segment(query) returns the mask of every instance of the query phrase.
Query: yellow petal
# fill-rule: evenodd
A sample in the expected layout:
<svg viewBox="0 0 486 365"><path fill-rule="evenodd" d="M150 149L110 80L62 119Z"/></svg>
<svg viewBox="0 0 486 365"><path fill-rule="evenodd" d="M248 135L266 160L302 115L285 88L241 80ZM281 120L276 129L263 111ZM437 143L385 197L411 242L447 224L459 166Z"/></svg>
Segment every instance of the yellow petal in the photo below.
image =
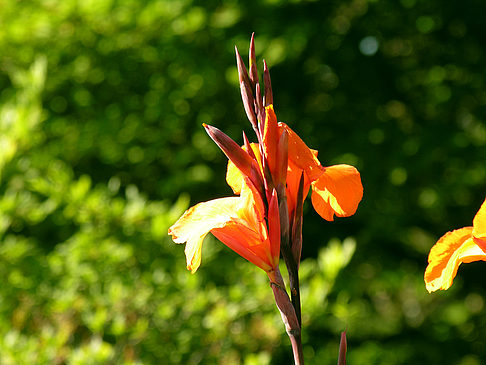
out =
<svg viewBox="0 0 486 365"><path fill-rule="evenodd" d="M175 243L186 243L185 251L187 267L193 274L197 270L201 262L201 254L202 244L205 237L212 229L223 227L232 220L238 208L240 201L239 197L231 197L212 200L207 202L200 203L188 209L178 221L168 229L170 234Z"/></svg>
<svg viewBox="0 0 486 365"><path fill-rule="evenodd" d="M353 166L341 164L324 168L325 172L318 179L312 183L312 194L311 199L315 210L326 220L332 221L334 214L340 217L346 217L354 214L363 195L363 189L359 173Z"/></svg>
<svg viewBox="0 0 486 365"><path fill-rule="evenodd" d="M426 288L430 293L439 289L446 290L451 286L454 278L461 263L468 263L481 260L486 262L486 254L482 251L480 247L475 244L472 238L472 231L473 227L465 227L445 234L439 240L431 249L428 259L429 264L426 270L424 277Z"/></svg>
<svg viewBox="0 0 486 365"><path fill-rule="evenodd" d="M475 243L479 245L484 252L486 252L486 198L476 215L473 221L473 230L472 234L474 238Z"/></svg>
<svg viewBox="0 0 486 365"><path fill-rule="evenodd" d="M241 188L243 180L243 175L237 167L230 161L228 161L226 177L226 180L228 184L236 195L239 195L241 191Z"/></svg>

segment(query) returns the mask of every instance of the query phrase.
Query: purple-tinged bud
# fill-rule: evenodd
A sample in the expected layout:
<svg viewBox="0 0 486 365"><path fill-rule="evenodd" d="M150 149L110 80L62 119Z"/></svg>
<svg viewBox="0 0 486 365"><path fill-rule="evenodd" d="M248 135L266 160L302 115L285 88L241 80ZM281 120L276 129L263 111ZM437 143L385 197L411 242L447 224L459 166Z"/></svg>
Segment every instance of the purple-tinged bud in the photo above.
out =
<svg viewBox="0 0 486 365"><path fill-rule="evenodd" d="M244 81L240 81L240 89L243 103L245 111L250 122L258 138L260 133L258 126L257 117L255 114L254 109L255 100L251 91L249 90Z"/></svg>
<svg viewBox="0 0 486 365"><path fill-rule="evenodd" d="M264 197L264 185L261 173L257 163L250 155L233 140L219 129L203 123L203 126L210 137L220 148L227 157L240 171L243 175L248 177L258 190L262 197Z"/></svg>
<svg viewBox="0 0 486 365"><path fill-rule="evenodd" d="M250 143L244 131L243 132L243 139L245 148L247 152L250 156L252 159L257 160L257 159L252 148Z"/></svg>
<svg viewBox="0 0 486 365"><path fill-rule="evenodd" d="M269 71L265 60L263 60L264 68L264 84L265 98L264 103L265 107L269 105L273 104L273 95Z"/></svg>
<svg viewBox="0 0 486 365"><path fill-rule="evenodd" d="M252 89L252 85L246 68L243 60L240 55L236 46L235 45L235 49L237 64L238 73L239 77L239 83L244 82L245 86L251 91Z"/></svg>
<svg viewBox="0 0 486 365"><path fill-rule="evenodd" d="M255 88L256 90L255 108L256 110L259 123L262 123L265 119L265 110L263 106L263 99L261 93L261 89L259 83L257 83Z"/></svg>
<svg viewBox="0 0 486 365"><path fill-rule="evenodd" d="M252 33L249 51L249 77L253 87L258 83L258 75L256 61L255 48L254 37L254 33Z"/></svg>

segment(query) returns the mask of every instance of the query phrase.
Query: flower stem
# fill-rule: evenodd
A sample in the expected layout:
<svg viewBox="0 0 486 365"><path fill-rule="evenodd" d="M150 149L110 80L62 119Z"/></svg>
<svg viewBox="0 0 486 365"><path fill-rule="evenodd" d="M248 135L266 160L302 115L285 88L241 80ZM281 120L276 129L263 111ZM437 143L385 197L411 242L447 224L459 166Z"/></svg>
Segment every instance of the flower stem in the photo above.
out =
<svg viewBox="0 0 486 365"><path fill-rule="evenodd" d="M285 284L279 270L276 267L276 270L267 273L269 277L276 304L280 312L287 333L291 342L295 365L303 365L304 363L303 352L301 338L301 331L299 322L293 305L289 297L285 288Z"/></svg>

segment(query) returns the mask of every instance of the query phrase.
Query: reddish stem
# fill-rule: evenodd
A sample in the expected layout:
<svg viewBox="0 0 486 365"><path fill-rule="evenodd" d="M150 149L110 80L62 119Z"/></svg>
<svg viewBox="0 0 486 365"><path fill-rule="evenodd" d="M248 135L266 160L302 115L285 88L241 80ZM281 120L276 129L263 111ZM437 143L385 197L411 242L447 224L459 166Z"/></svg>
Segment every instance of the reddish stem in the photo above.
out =
<svg viewBox="0 0 486 365"><path fill-rule="evenodd" d="M284 281L277 266L276 270L267 273L269 277L275 300L285 326L286 331L289 337L291 342L295 365L303 365L304 361L301 337L301 330L294 307L286 290Z"/></svg>

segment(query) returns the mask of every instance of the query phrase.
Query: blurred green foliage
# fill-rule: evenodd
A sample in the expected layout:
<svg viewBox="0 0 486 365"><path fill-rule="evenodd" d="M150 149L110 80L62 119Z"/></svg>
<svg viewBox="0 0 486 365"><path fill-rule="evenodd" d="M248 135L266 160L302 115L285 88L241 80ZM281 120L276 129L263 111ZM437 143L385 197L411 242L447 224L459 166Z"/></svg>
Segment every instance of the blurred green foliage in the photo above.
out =
<svg viewBox="0 0 486 365"><path fill-rule="evenodd" d="M486 358L484 263L463 265L450 291L428 295L423 284L427 253L437 238L447 231L470 224L485 195L486 169L486 51L484 47L484 4L478 1L447 2L415 0L267 1L126 0L44 1L0 1L0 275L0 364L289 364L290 348L264 274L214 240L206 239L201 269L193 276L186 270L182 246L172 244L167 229L190 204L232 194L224 182L225 158L206 136L200 123L211 123L241 142L241 129L252 135L241 104L234 58L235 43L245 56L251 32L255 31L258 64L264 56L270 66L277 116L297 131L312 148L319 149L322 164L351 163L360 169L366 194L355 216L330 223L322 221L309 206L305 206L302 284L305 356L309 364L335 364L337 357L340 331L347 327L349 364L397 364L430 363L473 365Z"/></svg>

